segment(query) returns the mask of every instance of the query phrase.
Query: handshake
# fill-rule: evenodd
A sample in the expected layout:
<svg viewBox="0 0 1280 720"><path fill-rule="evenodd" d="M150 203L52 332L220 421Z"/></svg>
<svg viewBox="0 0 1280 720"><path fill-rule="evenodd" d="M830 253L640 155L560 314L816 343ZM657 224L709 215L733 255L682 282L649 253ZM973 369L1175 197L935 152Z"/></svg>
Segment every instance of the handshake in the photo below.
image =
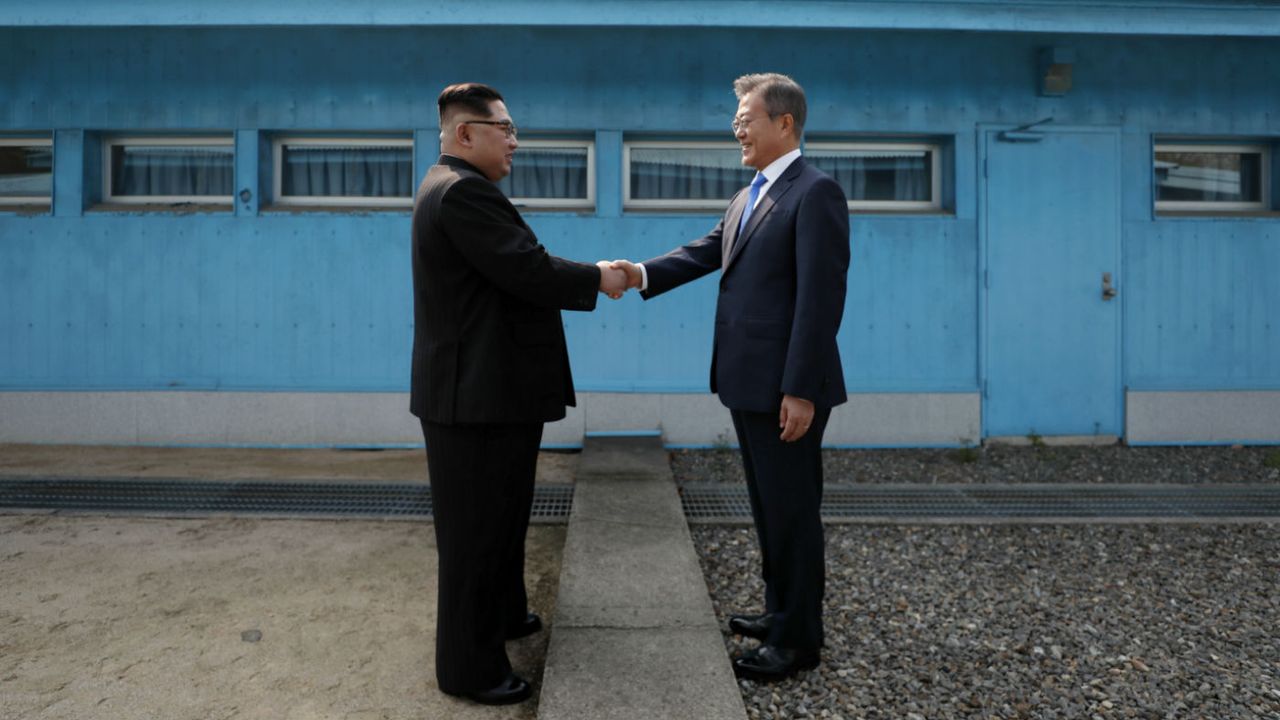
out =
<svg viewBox="0 0 1280 720"><path fill-rule="evenodd" d="M599 291L612 299L619 299L627 290L640 287L642 283L642 274L639 266L627 260L618 259L611 262L602 260L596 263L601 272Z"/></svg>

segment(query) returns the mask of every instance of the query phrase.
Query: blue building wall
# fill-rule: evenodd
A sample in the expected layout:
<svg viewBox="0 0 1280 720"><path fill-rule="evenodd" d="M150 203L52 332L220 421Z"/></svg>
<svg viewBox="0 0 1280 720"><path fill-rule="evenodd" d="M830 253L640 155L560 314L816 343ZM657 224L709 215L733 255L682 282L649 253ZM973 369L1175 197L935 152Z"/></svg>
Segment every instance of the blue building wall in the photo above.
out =
<svg viewBox="0 0 1280 720"><path fill-rule="evenodd" d="M937 138L946 146L945 212L926 216L857 214L851 220L852 264L841 344L850 392L978 392L980 385L979 127L1020 125L1051 116L1055 124L1122 129L1123 364L1125 386L1132 389L1280 389L1280 331L1273 317L1280 304L1280 222L1276 218L1156 219L1152 210L1151 147L1153 134L1280 138L1280 44L1273 38L1158 37L796 29L644 28L8 28L0 29L0 131L56 131L55 215L0 214L0 387L8 389L194 389L396 391L407 389L411 322L408 212L282 212L269 208L267 161L255 162L275 132L390 130L416 133L419 176L436 153L434 99L442 85L464 79L486 81L502 89L524 135L567 132L596 139L598 207L590 213L525 213L542 241L556 254L579 260L650 257L709 230L717 215L622 212L620 155L624 136L731 140L727 125L736 106L729 83L744 71L778 70L799 79L810 96L809 140L902 134ZM645 304L632 296L590 314L564 314L580 390L705 392L716 282L708 279ZM254 189L254 201L229 213L106 212L95 208L97 133L237 131L238 185ZM1051 44L1076 50L1075 87L1063 98L1038 97L1036 52Z"/></svg>

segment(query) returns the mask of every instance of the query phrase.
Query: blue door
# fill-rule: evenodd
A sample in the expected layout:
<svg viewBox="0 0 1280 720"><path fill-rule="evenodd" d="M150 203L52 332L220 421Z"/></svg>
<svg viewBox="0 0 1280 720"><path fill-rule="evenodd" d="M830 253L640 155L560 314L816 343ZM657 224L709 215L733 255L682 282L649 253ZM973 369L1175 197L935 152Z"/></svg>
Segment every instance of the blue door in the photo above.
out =
<svg viewBox="0 0 1280 720"><path fill-rule="evenodd" d="M984 260L984 436L1096 436L1103 440L1120 436L1122 424L1119 327L1120 135L1112 128L1058 129L1048 126L1035 132L983 131L982 227Z"/></svg>

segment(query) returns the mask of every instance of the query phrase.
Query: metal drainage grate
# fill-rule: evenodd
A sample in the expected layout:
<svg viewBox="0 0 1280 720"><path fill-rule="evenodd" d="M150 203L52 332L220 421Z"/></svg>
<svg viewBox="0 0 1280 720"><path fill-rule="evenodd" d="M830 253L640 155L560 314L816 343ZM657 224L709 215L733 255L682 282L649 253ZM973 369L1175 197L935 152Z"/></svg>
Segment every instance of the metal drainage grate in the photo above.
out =
<svg viewBox="0 0 1280 720"><path fill-rule="evenodd" d="M313 482L271 482L243 481L227 482L140 479L118 480L0 479L0 509L139 514L180 514L187 515L224 514L357 517L432 517L431 488L424 484L372 484ZM564 522L570 514L574 488L572 484L549 484L535 486L531 518L535 522Z"/></svg>
<svg viewBox="0 0 1280 720"><path fill-rule="evenodd" d="M821 515L828 521L886 518L920 518L943 519L972 518L1038 519L1105 518L1190 519L1201 518L1280 518L1280 486L1080 486L987 486L975 485L955 486L868 486L826 485ZM693 522L740 522L752 519L745 485L687 484L681 489L685 516Z"/></svg>

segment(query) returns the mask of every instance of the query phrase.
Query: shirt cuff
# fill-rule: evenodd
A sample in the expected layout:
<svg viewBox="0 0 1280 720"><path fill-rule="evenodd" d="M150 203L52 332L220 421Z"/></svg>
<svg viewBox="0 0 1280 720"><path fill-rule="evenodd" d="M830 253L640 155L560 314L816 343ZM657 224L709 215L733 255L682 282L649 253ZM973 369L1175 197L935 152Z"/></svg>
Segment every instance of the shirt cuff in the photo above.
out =
<svg viewBox="0 0 1280 720"><path fill-rule="evenodd" d="M641 276L641 284L639 288L640 291L647 291L648 287L648 282L647 271L643 263L641 263L636 265L639 268Z"/></svg>

